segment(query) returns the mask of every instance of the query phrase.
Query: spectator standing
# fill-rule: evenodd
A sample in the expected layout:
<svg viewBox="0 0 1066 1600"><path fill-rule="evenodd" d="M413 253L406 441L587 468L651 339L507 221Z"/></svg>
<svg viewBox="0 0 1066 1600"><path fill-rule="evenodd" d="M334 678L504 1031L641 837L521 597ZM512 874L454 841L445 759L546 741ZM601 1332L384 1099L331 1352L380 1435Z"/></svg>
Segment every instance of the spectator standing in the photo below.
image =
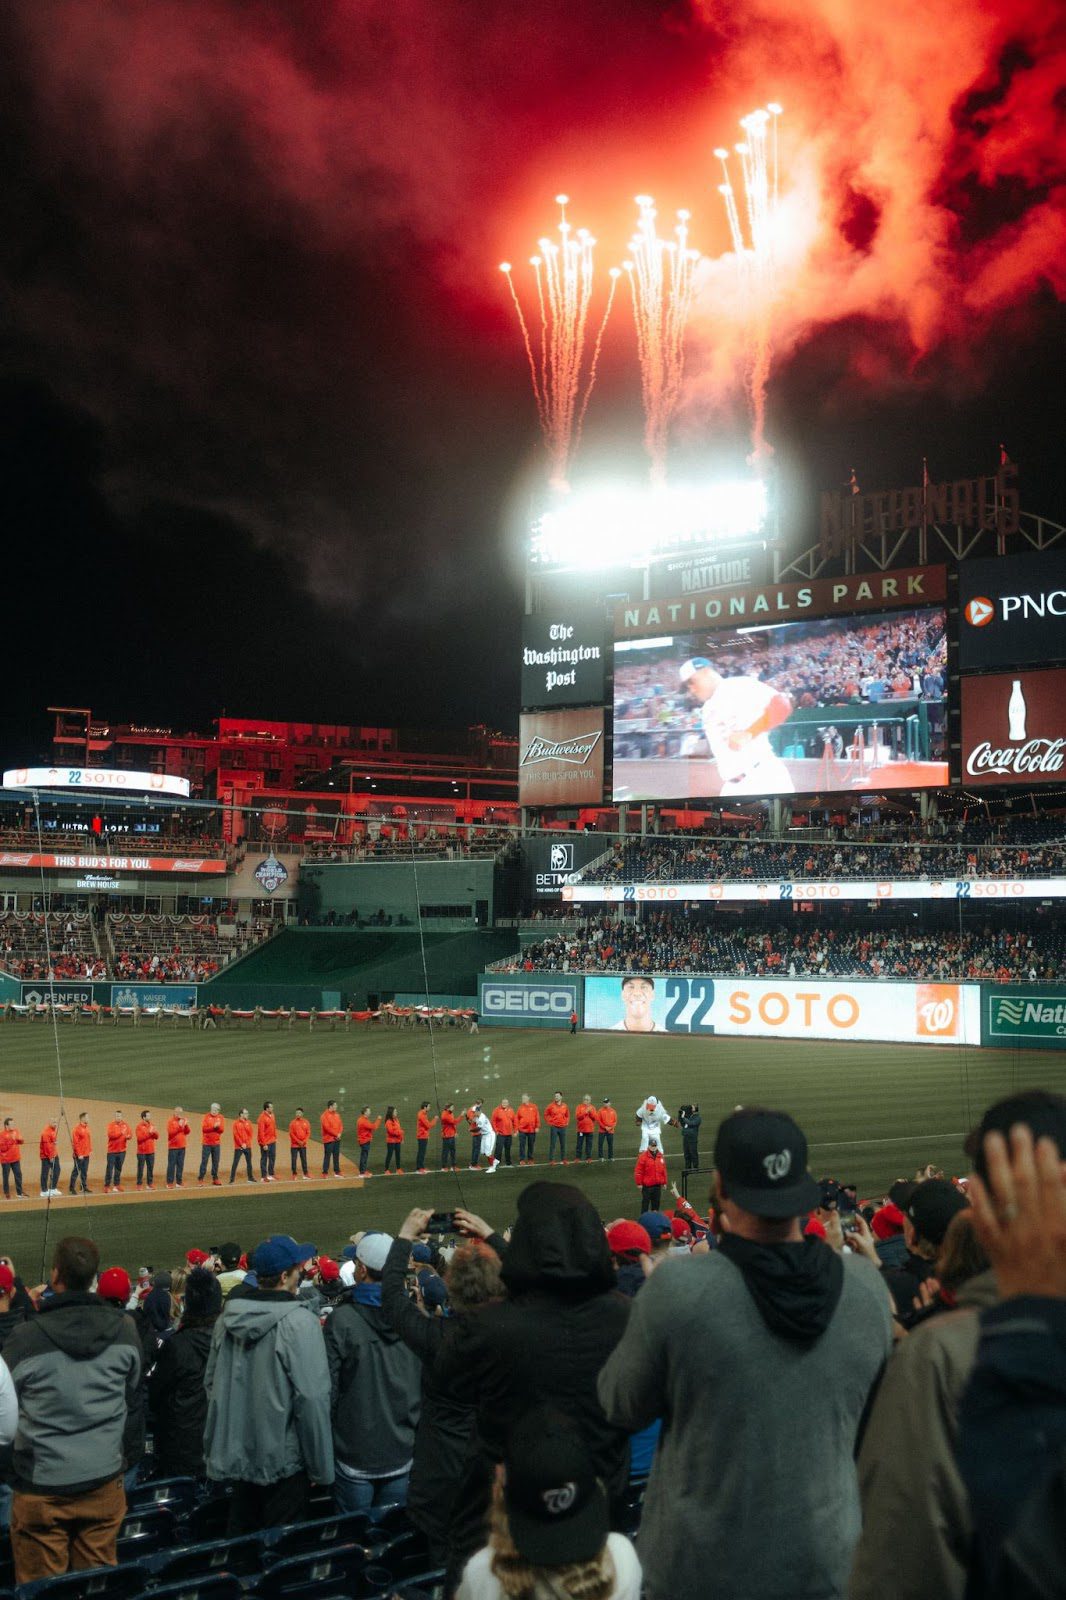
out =
<svg viewBox="0 0 1066 1600"><path fill-rule="evenodd" d="M384 1175L393 1175L392 1168L394 1167L396 1176L402 1174L402 1147L404 1131L397 1115L396 1107L391 1105L386 1108L385 1117L386 1152L384 1170Z"/></svg>
<svg viewBox="0 0 1066 1600"><path fill-rule="evenodd" d="M224 1118L220 1114L220 1104L213 1102L208 1113L203 1116L201 1130L201 1156L198 1177L198 1184L203 1185L209 1165L211 1170L212 1186L221 1186L219 1169L220 1165L220 1145L225 1126Z"/></svg>
<svg viewBox="0 0 1066 1600"><path fill-rule="evenodd" d="M599 1128L597 1159L614 1161L614 1137L618 1119L617 1113L608 1097L604 1097L602 1104L597 1113L597 1120Z"/></svg>
<svg viewBox="0 0 1066 1600"><path fill-rule="evenodd" d="M133 1132L125 1119L121 1109L116 1109L114 1118L106 1127L107 1148L104 1193L121 1193L121 1177L128 1144Z"/></svg>
<svg viewBox="0 0 1066 1600"><path fill-rule="evenodd" d="M632 1543L621 1534L609 1532L609 1503L584 1440L571 1421L549 1406L539 1406L515 1423L508 1435L504 1461L495 1474L489 1520L489 1543L468 1561L457 1592L457 1600L504 1600L507 1595L566 1597L596 1596L598 1600L640 1600L642 1570Z"/></svg>
<svg viewBox="0 0 1066 1600"><path fill-rule="evenodd" d="M147 1109L142 1109L138 1123L135 1130L137 1165L136 1185L138 1190L145 1188L149 1190L154 1189L154 1176L155 1146L160 1135L154 1127Z"/></svg>
<svg viewBox="0 0 1066 1600"><path fill-rule="evenodd" d="M371 1109L369 1105L363 1107L357 1121L356 1134L359 1151L359 1173L364 1176L367 1172L372 1138L381 1124L382 1118L371 1119Z"/></svg>
<svg viewBox="0 0 1066 1600"><path fill-rule="evenodd" d="M183 1317L176 1332L164 1343L148 1382L148 1403L158 1475L162 1477L177 1476L204 1478L204 1433L207 1415L205 1376L214 1325L222 1310L223 1296L220 1279L203 1267L194 1268L186 1278Z"/></svg>
<svg viewBox="0 0 1066 1600"><path fill-rule="evenodd" d="M257 1288L230 1295L214 1327L205 1377L208 1402L204 1441L205 1463L209 1480L234 1483L227 1533L234 1536L299 1520L305 1514L310 1484L333 1482L334 1470L330 1416L330 1381L322 1330L311 1308L297 1297L301 1266L317 1254L315 1246L277 1235L262 1243L251 1257Z"/></svg>
<svg viewBox="0 0 1066 1600"><path fill-rule="evenodd" d="M246 1274L242 1266L242 1252L239 1244L233 1240L220 1245L216 1252L216 1271L221 1293L224 1298L245 1279Z"/></svg>
<svg viewBox="0 0 1066 1600"><path fill-rule="evenodd" d="M498 1153L498 1160L508 1167L512 1165L512 1143L516 1124L515 1113L507 1098L503 1098L493 1112L491 1118L492 1129L495 1134Z"/></svg>
<svg viewBox="0 0 1066 1600"><path fill-rule="evenodd" d="M592 1162L592 1149L593 1133L597 1126L597 1113L592 1104L591 1095L586 1094L576 1109L577 1138L576 1143L576 1161Z"/></svg>
<svg viewBox="0 0 1066 1600"><path fill-rule="evenodd" d="M557 1149L562 1164L568 1164L566 1157L566 1130L570 1121L570 1109L564 1101L561 1091L556 1091L545 1111L545 1120L549 1128L549 1160L551 1164L558 1164L555 1158Z"/></svg>
<svg viewBox="0 0 1066 1600"><path fill-rule="evenodd" d="M241 1160L245 1162L247 1181L252 1184L258 1182L253 1172L251 1151L254 1131L250 1118L248 1108L241 1108L238 1115L232 1123L232 1135L234 1148L229 1181L233 1185Z"/></svg>
<svg viewBox="0 0 1066 1600"><path fill-rule="evenodd" d="M502 1457L509 1426L540 1402L550 1401L574 1420L589 1447L595 1469L613 1499L622 1495L628 1478L628 1447L624 1432L607 1421L596 1393L596 1376L623 1333L630 1304L616 1292L613 1266L600 1217L581 1190L568 1185L533 1181L518 1196L516 1219L501 1272L508 1299L482 1307L473 1317L452 1325L435 1364L436 1377L454 1393L474 1397L478 1409L475 1442L458 1488L449 1529L448 1571L454 1583L470 1555L481 1546L495 1465Z"/></svg>
<svg viewBox="0 0 1066 1600"><path fill-rule="evenodd" d="M521 1102L515 1114L518 1137L519 1166L534 1164L534 1154L537 1132L540 1126L540 1117L539 1108L525 1092L521 1098Z"/></svg>
<svg viewBox="0 0 1066 1600"><path fill-rule="evenodd" d="M35 1312L35 1308L24 1287L16 1278L13 1265L9 1257L0 1258L0 1353L15 1330Z"/></svg>
<svg viewBox="0 0 1066 1600"><path fill-rule="evenodd" d="M41 1133L39 1143L41 1197L52 1198L60 1196L62 1192L60 1185L60 1159L58 1155L58 1121L54 1119L47 1122Z"/></svg>
<svg viewBox="0 0 1066 1600"><path fill-rule="evenodd" d="M13 1495L11 1537L17 1583L22 1584L63 1572L116 1565L116 1537L127 1507L122 1478L126 1458L134 1453L138 1420L136 1405L141 1373L140 1345L131 1321L102 1303L91 1291L99 1266L99 1252L92 1240L68 1236L57 1243L50 1278L52 1295L43 1301L40 1313L14 1332L3 1350L19 1398L19 1422L12 1453Z"/></svg>
<svg viewBox="0 0 1066 1600"><path fill-rule="evenodd" d="M822 1240L801 1237L800 1218L819 1203L820 1189L807 1172L807 1141L790 1116L753 1107L733 1114L720 1127L715 1146L715 1196L724 1229L718 1250L679 1257L653 1273L634 1300L630 1328L599 1376L598 1392L610 1421L635 1431L664 1418L642 1514L642 1547L656 1552L645 1582L652 1600L704 1593L711 1572L716 1600L758 1600L762 1597L821 1600L843 1595L860 1520L853 1452L860 1419L892 1343L889 1299L875 1269L855 1257L845 1261ZM817 1472L796 1471L795 1440Z"/></svg>
<svg viewBox="0 0 1066 1600"><path fill-rule="evenodd" d="M904 1206L904 1236L908 1254L899 1269L883 1268L883 1274L903 1325L908 1326L916 1310L915 1302L922 1284L935 1276L936 1258L952 1219L969 1205L968 1199L947 1179L931 1178L916 1184Z"/></svg>
<svg viewBox="0 0 1066 1600"><path fill-rule="evenodd" d="M260 1176L262 1182L276 1182L275 1174L277 1131L276 1120L272 1101L266 1100L257 1121L257 1141L260 1153Z"/></svg>
<svg viewBox="0 0 1066 1600"><path fill-rule="evenodd" d="M682 1131L683 1153L684 1167L686 1171L696 1171L699 1167L699 1156L698 1143L699 1131L702 1121L698 1105L689 1104L681 1107L677 1119Z"/></svg>
<svg viewBox="0 0 1066 1600"><path fill-rule="evenodd" d="M334 1176L340 1177L340 1153L343 1130L343 1122L337 1108L337 1100L328 1100L326 1109L322 1112L320 1121L323 1146L323 1157L322 1176L326 1177L332 1172Z"/></svg>
<svg viewBox="0 0 1066 1600"><path fill-rule="evenodd" d="M91 1133L88 1122L88 1113L82 1111L71 1133L73 1154L73 1166L70 1183L70 1193L74 1194L79 1183L83 1194L90 1193L87 1180L89 1160L91 1155L92 1145Z"/></svg>
<svg viewBox="0 0 1066 1600"><path fill-rule="evenodd" d="M303 1181L308 1181L309 1177L307 1155L307 1148L311 1130L310 1124L302 1107L297 1107L295 1116L290 1122L288 1131L290 1144L291 1176L296 1181L299 1165Z"/></svg>
<svg viewBox="0 0 1066 1600"><path fill-rule="evenodd" d="M167 1139L168 1147L166 1187L170 1189L183 1186L183 1174L187 1141L191 1129L181 1106L176 1106L167 1124Z"/></svg>
<svg viewBox="0 0 1066 1600"><path fill-rule="evenodd" d="M569 1029L571 1036L576 1035L578 1023L578 1014L576 1010L572 1010L569 1019Z"/></svg>
<svg viewBox="0 0 1066 1600"><path fill-rule="evenodd" d="M441 1170L454 1170L456 1166L456 1131L458 1123L453 1102L448 1102L442 1109L440 1117L441 1137Z"/></svg>
<svg viewBox="0 0 1066 1600"><path fill-rule="evenodd" d="M642 1212L659 1212L662 1190L667 1182L667 1170L665 1160L654 1139L646 1149L638 1154L634 1172L635 1183L641 1189Z"/></svg>
<svg viewBox="0 0 1066 1600"><path fill-rule="evenodd" d="M15 1188L15 1198L24 1198L21 1161L21 1147L24 1141L12 1117L4 1117L0 1135L0 1166L2 1166L4 1199L11 1199L10 1186L13 1179Z"/></svg>
<svg viewBox="0 0 1066 1600"><path fill-rule="evenodd" d="M369 1232L357 1243L355 1259L355 1282L349 1298L338 1306L326 1324L325 1340L332 1396L333 1442L336 1469L334 1496L338 1512L360 1511L385 1501L403 1504L406 1499L420 1405L421 1373L418 1357L410 1350L382 1310L382 1275L394 1240L386 1233Z"/></svg>
<svg viewBox="0 0 1066 1600"><path fill-rule="evenodd" d="M430 1103L428 1100L422 1102L418 1112L416 1136L417 1140L416 1161L416 1169L418 1173L423 1174L427 1172L426 1162L429 1137L431 1129L438 1121L437 1116L429 1117Z"/></svg>

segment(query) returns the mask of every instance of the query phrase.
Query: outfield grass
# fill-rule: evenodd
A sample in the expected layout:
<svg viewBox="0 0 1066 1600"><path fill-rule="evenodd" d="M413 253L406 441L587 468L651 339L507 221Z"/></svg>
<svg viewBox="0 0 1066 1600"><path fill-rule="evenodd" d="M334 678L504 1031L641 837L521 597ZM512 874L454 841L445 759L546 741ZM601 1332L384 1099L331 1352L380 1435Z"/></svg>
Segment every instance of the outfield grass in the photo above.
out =
<svg viewBox="0 0 1066 1600"><path fill-rule="evenodd" d="M1066 1092L1066 1056L1050 1053L908 1046L795 1043L487 1030L474 1037L449 1030L430 1036L421 1029L325 1033L84 1028L59 1030L67 1112L76 1116L78 1096L202 1109L217 1098L226 1113L273 1098L281 1126L300 1102L315 1121L327 1098L338 1097L345 1115L344 1153L354 1153L354 1123L361 1104L397 1103L407 1133L406 1166L412 1166L415 1113L421 1100L467 1102L481 1094L489 1105L528 1091L541 1106L558 1087L573 1107L584 1092L611 1097L621 1115L614 1167L567 1168L567 1179L581 1183L605 1217L636 1213L637 1193L631 1177L637 1142L632 1116L638 1102L652 1092L671 1106L698 1100L703 1113L702 1162L708 1167L716 1122L737 1103L768 1103L791 1110L809 1135L814 1172L857 1182L863 1193L880 1192L897 1176L931 1160L952 1173L966 1169L960 1140L990 1101L1034 1083ZM504 1225L528 1172L502 1172L493 1180L463 1170L456 1176L376 1178L361 1192L280 1183L268 1193L227 1202L224 1196L90 1209L66 1198L51 1210L50 1240L69 1230L94 1235L107 1262L173 1266L193 1243L205 1246L233 1236L246 1245L273 1231L292 1233L332 1253L360 1226L395 1228L414 1203L446 1209L462 1203ZM56 1048L50 1028L12 1025L0 1030L0 1093L48 1094L57 1086ZM27 1278L36 1277L45 1243L45 1214L19 1213L14 1202L5 1210L0 1245ZM680 1173L680 1133L669 1129L665 1143L671 1180ZM22 1129L34 1146L27 1166L32 1180L37 1129ZM384 1152L379 1132L372 1165L380 1172ZM470 1150L465 1134L458 1145L461 1160ZM542 1131L538 1155L547 1156L547 1135ZM279 1171L289 1165L281 1139ZM436 1128L429 1155L438 1155Z"/></svg>

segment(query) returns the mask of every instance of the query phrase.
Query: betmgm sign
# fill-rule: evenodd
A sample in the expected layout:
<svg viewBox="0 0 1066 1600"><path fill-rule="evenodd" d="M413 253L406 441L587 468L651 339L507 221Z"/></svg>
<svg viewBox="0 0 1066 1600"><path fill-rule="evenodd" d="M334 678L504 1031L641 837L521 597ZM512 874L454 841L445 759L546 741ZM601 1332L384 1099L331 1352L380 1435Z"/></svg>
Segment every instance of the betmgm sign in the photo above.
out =
<svg viewBox="0 0 1066 1600"><path fill-rule="evenodd" d="M576 979L556 981L545 974L510 974L498 977L491 974L482 974L479 979L479 1013L483 1025L519 1028L569 1028L572 1013L582 1011L582 981Z"/></svg>

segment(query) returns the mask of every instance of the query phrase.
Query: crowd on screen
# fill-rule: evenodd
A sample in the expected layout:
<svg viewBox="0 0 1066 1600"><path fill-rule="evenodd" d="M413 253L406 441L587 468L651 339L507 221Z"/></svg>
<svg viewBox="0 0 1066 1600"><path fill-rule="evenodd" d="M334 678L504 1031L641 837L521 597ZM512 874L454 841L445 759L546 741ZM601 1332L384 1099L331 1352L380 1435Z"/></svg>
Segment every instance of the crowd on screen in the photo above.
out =
<svg viewBox="0 0 1066 1600"><path fill-rule="evenodd" d="M95 1242L71 1233L54 1244L47 1283L24 1282L8 1256L0 1260L0 1443L7 1447L0 1500L20 1584L69 1569L114 1565L128 1494L182 1476L216 1531L270 1552L271 1529L336 1509L346 1522L347 1558L425 1581L410 1592L478 1600L668 1600L709 1592L728 1600L1038 1600L1060 1594L1066 1544L1066 1096L1033 1089L991 1104L960 1146L955 1177L929 1165L867 1197L837 1177L810 1175L806 1135L787 1112L739 1105L716 1126L708 1180L686 1200L672 1183L654 1208L602 1219L577 1177L490 1190L488 1212L411 1210L396 1235L360 1230L327 1252L289 1235L191 1248L171 1270L103 1264ZM640 1159L663 1169L677 1119L688 1142L694 1105L672 1117L652 1097L642 1109L662 1113ZM306 1583L329 1579L331 1551L308 1530ZM218 1545L191 1554L205 1571L227 1559Z"/></svg>
<svg viewBox="0 0 1066 1600"><path fill-rule="evenodd" d="M788 924L724 929L676 910L648 911L638 920L598 916L563 928L528 946L506 966L508 970L596 973L600 972L699 973L759 977L848 977L1015 982L1054 981L1066 970L1066 929L1000 929L883 928Z"/></svg>
<svg viewBox="0 0 1066 1600"><path fill-rule="evenodd" d="M792 841L765 836L739 839L648 836L604 845L611 853L581 874L582 881L593 883L660 881L708 881L738 879L827 880L838 878L935 880L946 881L970 877L1002 878L1051 877L1066 875L1066 843L964 845L926 842L897 843Z"/></svg>

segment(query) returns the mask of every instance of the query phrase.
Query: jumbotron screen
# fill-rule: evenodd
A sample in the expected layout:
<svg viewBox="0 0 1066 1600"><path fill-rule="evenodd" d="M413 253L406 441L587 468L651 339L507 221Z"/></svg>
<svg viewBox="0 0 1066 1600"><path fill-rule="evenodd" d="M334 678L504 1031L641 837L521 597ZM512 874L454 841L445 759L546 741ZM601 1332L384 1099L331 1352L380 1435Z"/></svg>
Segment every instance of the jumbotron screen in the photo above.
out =
<svg viewBox="0 0 1066 1600"><path fill-rule="evenodd" d="M886 613L697 632L615 644L613 800L669 800L942 787L948 784L946 610L941 606Z"/></svg>

